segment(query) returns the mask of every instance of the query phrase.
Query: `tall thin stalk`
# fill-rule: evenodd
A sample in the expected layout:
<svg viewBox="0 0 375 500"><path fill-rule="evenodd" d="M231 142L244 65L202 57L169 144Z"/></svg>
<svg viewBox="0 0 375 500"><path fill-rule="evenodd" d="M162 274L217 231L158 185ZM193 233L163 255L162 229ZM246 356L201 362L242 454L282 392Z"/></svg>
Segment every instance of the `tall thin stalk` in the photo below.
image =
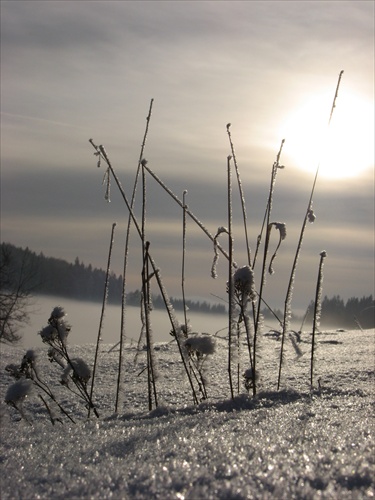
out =
<svg viewBox="0 0 375 500"><path fill-rule="evenodd" d="M234 305L234 296L232 271L233 261L233 249L232 226L232 177L230 161L232 156L227 156L227 181L228 203L228 228L229 250L228 280L229 309L228 318L228 371L231 397L234 398L232 375L232 348Z"/></svg>
<svg viewBox="0 0 375 500"><path fill-rule="evenodd" d="M198 400L197 396L191 376L189 368L189 364L186 360L186 350L183 346L180 338L181 330L176 318L174 314L173 307L171 303L168 295L164 286L161 278L159 269L155 265L151 259L149 254L150 261L152 265L154 270L154 274L158 284L161 295L167 311L172 328L173 335L176 340L180 355L189 383L192 390L193 400L195 404L198 404Z"/></svg>
<svg viewBox="0 0 375 500"><path fill-rule="evenodd" d="M256 309L254 299L252 302L253 307L254 323L253 354L253 374L254 372L253 388L254 396L256 393L256 387L255 382L257 354L256 353L261 314L261 307L263 299L263 294L266 278L266 266L268 251L271 228L270 218L272 209L274 189L278 169L283 168L280 164L280 159L285 140L284 138L282 141L274 163L272 167L270 185L267 203L260 235L258 236L256 249L253 262L253 269L256 262L257 256L263 233L265 226L266 232L262 265L257 310Z"/></svg>
<svg viewBox="0 0 375 500"><path fill-rule="evenodd" d="M123 189L120 181L110 161L105 149L102 145L97 146L91 138L89 141L96 151L104 159L108 166L118 187L118 188L128 210L135 227L140 238L142 238L142 231L137 219ZM174 333L178 333L178 326L174 317L173 308L160 277L160 273L150 253L148 255L153 271L158 283L161 294L169 316ZM177 335L176 334L176 339L183 364L193 392L194 403L198 402L196 394L189 372L184 356L183 349ZM145 169L149 171L148 167L144 164Z"/></svg>
<svg viewBox="0 0 375 500"><path fill-rule="evenodd" d="M247 215L244 194L241 179L237 162L236 156L232 139L230 129L231 124L229 122L226 127L231 149L234 164L235 168L240 197L242 210L244 229L246 248L248 259L248 265L251 266L251 252L249 240L248 236L247 223Z"/></svg>
<svg viewBox="0 0 375 500"><path fill-rule="evenodd" d="M154 179L170 196L181 208L184 208L184 204L166 185L150 168L150 167L146 165L145 168L148 172ZM213 243L215 238L212 234L211 234L203 224L190 210L186 205L185 209L186 213L200 228ZM221 246L217 241L217 247L224 256L229 260L229 255Z"/></svg>
<svg viewBox="0 0 375 500"><path fill-rule="evenodd" d="M113 223L112 226L110 241L108 256L106 275L103 297L101 314L96 345L96 347L91 382L90 397L90 401L92 401L96 371L98 358L99 348L100 343L101 339L104 317L105 309L107 301L108 293L109 280L110 270L111 257L114 240L114 235L116 224L117 223ZM90 416L91 406L89 406L88 413L88 417Z"/></svg>
<svg viewBox="0 0 375 500"><path fill-rule="evenodd" d="M152 410L152 397L153 395L156 407L158 406L155 378L155 369L153 353L153 347L150 317L150 302L151 298L150 289L149 266L149 249L150 243L147 241L144 246L142 276L143 306L144 310L145 326L146 337L147 355L148 392L149 410Z"/></svg>
<svg viewBox="0 0 375 500"><path fill-rule="evenodd" d="M183 190L183 224L182 245L183 245L182 252L182 260L181 281L182 297L184 314L185 330L186 336L188 333L188 328L187 311L185 291L185 268L186 246L186 207L187 209L186 202L186 198L187 190Z"/></svg>
<svg viewBox="0 0 375 500"><path fill-rule="evenodd" d="M271 175L270 185L267 202L260 233L258 236L254 259L252 265L254 269L256 262L259 249L262 240L264 228L267 230L270 220L270 216L272 209L273 197L276 178L278 169L282 169L284 168L280 163L280 159L285 140L286 139L282 139L280 147L276 159L272 166Z"/></svg>
<svg viewBox="0 0 375 500"><path fill-rule="evenodd" d="M130 234L132 219L131 215L129 213L127 227L124 253L123 276L122 301L121 302L121 317L120 336L119 349L118 372L116 393L115 406L115 413L117 413L120 399L120 390L122 377L123 359L123 353L125 337L125 325L126 291L126 280L128 261ZM130 206L134 208L137 186L141 164L143 157L151 116L153 103L153 99L151 99L148 115L146 119L146 126L140 152L136 174L133 189Z"/></svg>
<svg viewBox="0 0 375 500"><path fill-rule="evenodd" d="M305 215L303 221L300 234L294 259L290 275L284 306L283 328L281 342L278 377L277 390L280 388L283 359L284 354L285 334L289 328L289 324L291 313L291 306L296 270L301 249L305 230L308 221L312 222L315 218L312 209L312 205L313 197L320 167L320 160L319 162L316 171ZM343 72L342 70L339 75L333 100L329 116L327 131L328 131L336 104L336 102Z"/></svg>
<svg viewBox="0 0 375 500"><path fill-rule="evenodd" d="M316 290L314 308L314 313L312 335L311 355L310 372L310 382L311 388L313 385L314 362L315 342L315 334L320 322L321 310L322 287L323 281L323 272L324 260L327 255L326 251L322 251L320 254L320 260Z"/></svg>

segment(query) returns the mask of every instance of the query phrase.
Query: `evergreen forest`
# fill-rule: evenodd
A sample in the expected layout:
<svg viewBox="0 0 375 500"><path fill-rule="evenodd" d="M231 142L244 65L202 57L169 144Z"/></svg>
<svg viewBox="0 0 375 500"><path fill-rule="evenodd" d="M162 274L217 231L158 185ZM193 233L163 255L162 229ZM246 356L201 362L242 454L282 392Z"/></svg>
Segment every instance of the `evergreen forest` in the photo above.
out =
<svg viewBox="0 0 375 500"><path fill-rule="evenodd" d="M42 253L37 254L28 248L17 247L9 243L1 243L1 268L6 259L9 263L8 276L12 276L14 286L27 275L28 290L30 294L41 295L49 295L96 302L102 302L106 275L105 271L82 263L78 257L71 263L59 258L47 257ZM345 301L339 295L329 298L325 296L322 301L321 323L322 327L347 328L374 328L375 324L374 308L375 304L373 296L352 297ZM187 305L191 311L218 314L226 314L226 308L224 304L212 304L205 302L187 300ZM120 304L122 295L122 276L111 273L109 277L109 283L108 302L112 304ZM126 299L127 304L136 306L140 305L140 290L127 292ZM306 314L305 323L310 325L315 303L311 301ZM183 310L183 305L182 299L170 298L175 310ZM163 300L160 296L155 296L152 301L155 308L164 308ZM265 307L262 312L266 321L273 318L273 314ZM282 317L281 311L274 311L277 316ZM0 279L0 288L4 286Z"/></svg>

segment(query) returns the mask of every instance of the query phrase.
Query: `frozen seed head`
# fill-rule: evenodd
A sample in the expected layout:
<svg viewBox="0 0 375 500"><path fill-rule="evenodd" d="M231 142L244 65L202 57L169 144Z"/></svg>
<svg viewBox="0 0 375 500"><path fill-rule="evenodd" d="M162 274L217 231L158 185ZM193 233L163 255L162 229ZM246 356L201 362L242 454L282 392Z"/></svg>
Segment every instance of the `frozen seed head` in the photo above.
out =
<svg viewBox="0 0 375 500"><path fill-rule="evenodd" d="M148 162L146 159L142 159L141 161L141 165L144 166L146 166Z"/></svg>
<svg viewBox="0 0 375 500"><path fill-rule="evenodd" d="M62 376L62 383L65 384L67 383L69 375L72 373L72 379L75 381L79 381L85 384L88 382L91 376L91 370L86 363L82 358L73 358L70 364L66 367Z"/></svg>
<svg viewBox="0 0 375 500"><path fill-rule="evenodd" d="M231 126L231 123L228 123L226 126L226 127L228 131Z"/></svg>
<svg viewBox="0 0 375 500"><path fill-rule="evenodd" d="M188 352L190 353L194 352L198 353L202 355L209 355L214 353L216 346L215 339L207 335L202 336L197 336L191 337L185 341L185 346Z"/></svg>
<svg viewBox="0 0 375 500"><path fill-rule="evenodd" d="M235 290L251 298L255 298L256 292L255 294L254 274L252 269L247 265L236 269L236 270L233 276L233 279Z"/></svg>
<svg viewBox="0 0 375 500"><path fill-rule="evenodd" d="M58 332L53 326L49 325L45 327L38 333L41 337L43 342L51 342L58 339Z"/></svg>
<svg viewBox="0 0 375 500"><path fill-rule="evenodd" d="M320 254L321 257L324 258L327 256L327 253L324 249Z"/></svg>
<svg viewBox="0 0 375 500"><path fill-rule="evenodd" d="M66 316L66 314L64 308L60 306L56 306L53 310L50 317L50 320L54 319L57 320L61 319Z"/></svg>
<svg viewBox="0 0 375 500"><path fill-rule="evenodd" d="M35 351L30 349L26 353L23 358L21 365L21 369L26 375L26 376L30 375L29 369L33 367L35 371L36 365L36 359L37 357Z"/></svg>
<svg viewBox="0 0 375 500"><path fill-rule="evenodd" d="M33 385L32 381L28 379L21 379L8 388L5 398L5 402L9 404L23 401L27 396L31 393Z"/></svg>
<svg viewBox="0 0 375 500"><path fill-rule="evenodd" d="M35 362L37 358L37 355L35 351L31 349L29 349L24 356L24 359L30 362Z"/></svg>
<svg viewBox="0 0 375 500"><path fill-rule="evenodd" d="M250 368L246 370L245 371L243 374L243 377L248 380L252 380L254 376L254 369L252 368ZM255 371L255 380L257 380L259 379L259 375L257 371Z"/></svg>

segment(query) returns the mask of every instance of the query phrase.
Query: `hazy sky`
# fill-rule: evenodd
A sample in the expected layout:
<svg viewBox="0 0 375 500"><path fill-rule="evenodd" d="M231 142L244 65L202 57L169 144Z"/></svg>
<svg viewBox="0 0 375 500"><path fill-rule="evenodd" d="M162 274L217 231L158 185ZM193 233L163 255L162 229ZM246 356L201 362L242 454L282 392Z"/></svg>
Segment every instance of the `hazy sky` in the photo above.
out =
<svg viewBox="0 0 375 500"><path fill-rule="evenodd" d="M219 226L227 226L226 163L230 149L225 126L229 121L246 199L251 246L253 251L266 204L271 169L282 139L286 139L276 184L272 220L287 223L287 235L275 264L275 274L267 279L266 297L273 307L282 307L297 242L318 161L322 159L313 206L317 220L307 227L296 279L294 307L304 309L314 296L320 251L327 250L323 294L347 297L373 294L374 288L374 3L370 1L166 1L52 1L1 1L1 240L73 262L77 255L84 263L105 269L112 222L117 221L112 270L121 274L127 210L113 182L110 204L105 202L102 181L105 168L98 169L89 138L105 146L126 193L130 197L151 98L154 102L145 154L150 168L180 197L187 188L187 204L213 235ZM171 296L181 295L182 211L151 178L147 178L147 236L151 243L151 250ZM209 276L213 254L211 241L190 221L187 228L186 294L210 299L212 293L225 298L226 262L221 257L216 282ZM238 194L234 191L235 260L241 265L246 264ZM318 139L327 122L340 70L344 72L331 126L330 153L324 153ZM131 289L140 287L139 237L133 233L129 285ZM270 247L278 243L275 234Z"/></svg>

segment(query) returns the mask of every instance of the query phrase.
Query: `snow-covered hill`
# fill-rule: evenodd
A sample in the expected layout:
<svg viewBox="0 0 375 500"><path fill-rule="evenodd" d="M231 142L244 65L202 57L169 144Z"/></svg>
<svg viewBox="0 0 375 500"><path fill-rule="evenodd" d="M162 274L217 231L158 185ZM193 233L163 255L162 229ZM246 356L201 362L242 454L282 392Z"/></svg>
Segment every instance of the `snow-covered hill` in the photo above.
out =
<svg viewBox="0 0 375 500"><path fill-rule="evenodd" d="M84 405L60 384L62 369L47 360L47 347L37 348L40 375L48 380L59 402L75 418L75 425L61 414L62 423L52 424L36 390L23 404L25 415L32 424L21 418L14 408L1 403L1 499L150 499L284 499L303 498L350 499L373 498L375 494L374 363L374 330L363 331L329 332L319 334L316 355L316 388L310 391L310 334L304 334L300 345L304 355L297 360L293 349L288 346L280 391L276 391L278 358L280 343L271 336L263 336L258 368L260 372L259 393L255 398L248 396L241 381L240 394L231 400L227 372L227 342L216 338L216 351L207 361L206 370L208 400L194 406L191 390L175 343L160 343L155 346L158 376L156 382L159 406L150 412L148 408L146 353L141 351L135 364L136 345L128 345L125 350L125 379L123 384L121 412L114 414L118 353L108 345L101 345L93 398L100 414L98 420L93 414L88 421ZM9 363L21 363L25 350L1 346L0 396L3 402L7 389L14 381L4 369ZM73 346L68 350L73 357L81 357L93 364L95 345ZM244 345L241 373L247 368Z"/></svg>

